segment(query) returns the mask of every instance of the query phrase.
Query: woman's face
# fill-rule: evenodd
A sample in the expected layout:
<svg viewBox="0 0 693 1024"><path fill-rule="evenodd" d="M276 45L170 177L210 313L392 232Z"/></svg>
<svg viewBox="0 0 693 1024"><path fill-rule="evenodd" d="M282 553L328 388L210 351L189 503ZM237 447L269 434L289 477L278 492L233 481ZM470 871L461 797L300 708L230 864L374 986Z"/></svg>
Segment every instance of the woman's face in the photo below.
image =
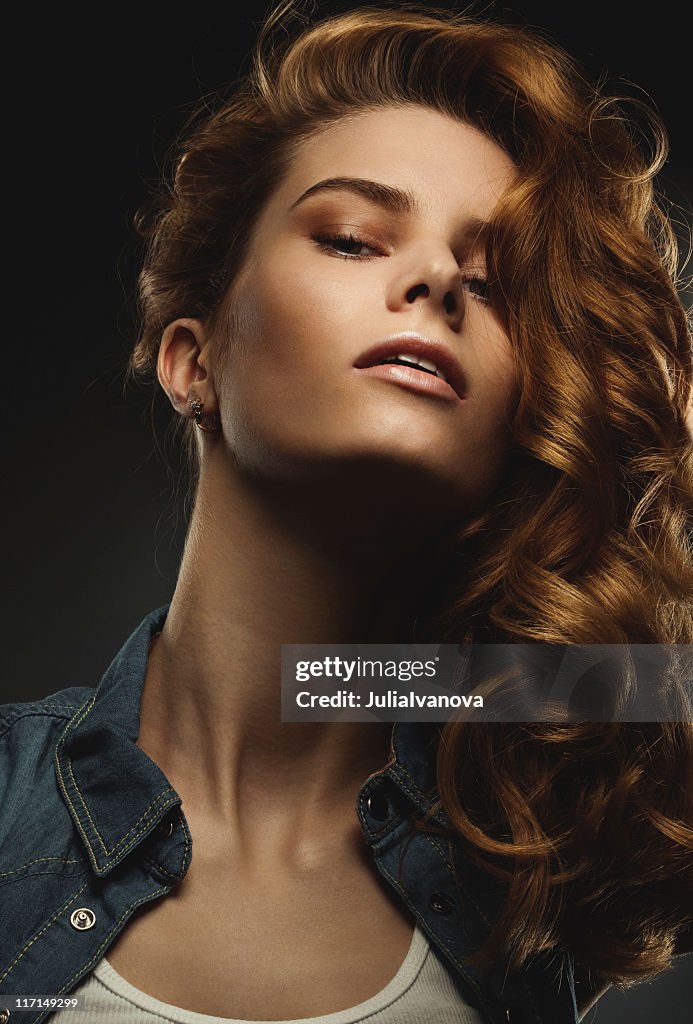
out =
<svg viewBox="0 0 693 1024"><path fill-rule="evenodd" d="M486 297L483 237L478 237L478 222L487 220L514 174L513 162L493 141L475 129L423 106L409 105L359 113L342 120L302 144L282 184L275 190L255 225L246 262L229 295L231 334L212 368L225 441L239 466L276 477L304 477L340 463L344 468L372 459L385 469L389 463L451 484L463 507L488 495L502 474L508 442L505 409L514 389L513 357L496 308ZM424 371L398 366L373 371L357 366L373 346L388 341L377 360L424 354L457 389ZM445 361L445 351L457 366L460 379Z"/></svg>

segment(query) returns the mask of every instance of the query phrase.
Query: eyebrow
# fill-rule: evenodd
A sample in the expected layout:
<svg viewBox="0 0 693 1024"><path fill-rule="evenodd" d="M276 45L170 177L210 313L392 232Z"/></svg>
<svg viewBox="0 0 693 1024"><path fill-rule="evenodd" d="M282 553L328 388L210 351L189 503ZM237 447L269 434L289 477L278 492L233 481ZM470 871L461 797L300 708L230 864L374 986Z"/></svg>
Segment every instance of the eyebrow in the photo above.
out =
<svg viewBox="0 0 693 1024"><path fill-rule="evenodd" d="M297 206L310 197L316 194L338 190L349 191L365 198L396 214L410 214L418 210L418 204L410 191L368 179L349 177L335 177L322 180L311 186L289 207L289 212L293 211ZM490 226L489 222L481 218L473 216L466 220L463 235L465 242L472 239L477 243L485 241Z"/></svg>
<svg viewBox="0 0 693 1024"><path fill-rule="evenodd" d="M312 195L324 191L343 190L350 191L378 204L395 213L413 213L417 208L417 204L412 194L408 191L367 179L348 177L335 177L322 180L308 188L290 207L290 211Z"/></svg>

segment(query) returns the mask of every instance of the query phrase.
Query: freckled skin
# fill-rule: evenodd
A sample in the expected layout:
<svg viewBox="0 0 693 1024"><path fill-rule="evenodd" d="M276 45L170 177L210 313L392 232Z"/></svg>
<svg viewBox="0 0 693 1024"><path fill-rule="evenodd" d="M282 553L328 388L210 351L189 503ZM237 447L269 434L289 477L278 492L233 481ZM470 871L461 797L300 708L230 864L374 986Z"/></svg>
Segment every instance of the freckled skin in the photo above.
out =
<svg viewBox="0 0 693 1024"><path fill-rule="evenodd" d="M316 474L352 460L377 459L381 475L390 464L449 483L465 507L489 494L502 471L507 443L504 409L513 389L514 373L510 343L492 306L484 302L469 273L484 274L483 247L470 253L459 240L467 217L488 218L515 171L511 160L494 142L475 129L429 109L412 105L357 114L332 126L307 141L256 223L249 258L231 297L239 337L232 339L224 360L212 365L226 440L239 466L278 478ZM353 370L354 360L375 342L401 331L416 331L445 342L461 362L469 389L465 403L457 403L422 396ZM410 190L420 207L416 213L395 214L344 189L314 194L289 212L290 205L314 183L337 175L363 178ZM315 241L331 232L367 240L360 248ZM411 289L423 285L413 302ZM367 259L343 258L355 252Z"/></svg>

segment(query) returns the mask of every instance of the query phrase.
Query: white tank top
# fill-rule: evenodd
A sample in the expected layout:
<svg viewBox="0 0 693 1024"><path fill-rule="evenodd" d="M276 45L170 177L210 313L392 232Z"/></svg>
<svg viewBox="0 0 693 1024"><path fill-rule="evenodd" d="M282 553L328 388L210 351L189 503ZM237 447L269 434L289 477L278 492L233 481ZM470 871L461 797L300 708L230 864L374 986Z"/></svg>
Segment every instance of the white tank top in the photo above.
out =
<svg viewBox="0 0 693 1024"><path fill-rule="evenodd" d="M320 1016L288 1021L256 1021L252 1024L358 1024L365 1021L369 1024L447 1024L485 1024L479 1012L466 1003L453 976L446 968L422 931L416 925L408 953L396 974L384 988L365 1001L346 1009ZM251 1024L234 1018L212 1016L191 1011L160 1001L136 988L119 975L104 956L95 966L92 971L70 995L83 995L88 1024L160 1024L164 1021L180 1024ZM51 1024L78 1024L83 1019L76 1010L59 1010L50 1017Z"/></svg>

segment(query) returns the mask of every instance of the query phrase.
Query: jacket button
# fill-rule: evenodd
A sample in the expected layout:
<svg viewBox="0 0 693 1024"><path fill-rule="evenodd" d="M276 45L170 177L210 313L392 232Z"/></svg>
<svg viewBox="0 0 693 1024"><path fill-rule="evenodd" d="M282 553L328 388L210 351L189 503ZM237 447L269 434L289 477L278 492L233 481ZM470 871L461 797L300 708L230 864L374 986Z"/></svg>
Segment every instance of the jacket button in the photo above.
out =
<svg viewBox="0 0 693 1024"><path fill-rule="evenodd" d="M526 1016L522 1008L515 1006L506 1009L506 1020L512 1024L525 1024L526 1020Z"/></svg>
<svg viewBox="0 0 693 1024"><path fill-rule="evenodd" d="M389 816L389 807L387 799L384 794L380 789L376 789L367 799L366 806L368 811L373 818L378 821L385 821Z"/></svg>
<svg viewBox="0 0 693 1024"><path fill-rule="evenodd" d="M93 927L95 923L96 917L94 913L91 909L85 907L74 911L71 915L70 922L73 927L78 930L87 930Z"/></svg>
<svg viewBox="0 0 693 1024"><path fill-rule="evenodd" d="M173 819L172 819L162 821L157 827L157 833L164 838L169 838L172 834L174 828L174 824Z"/></svg>
<svg viewBox="0 0 693 1024"><path fill-rule="evenodd" d="M6 1024L10 1017L10 1011L6 1008L2 1007L0 1010L0 1024Z"/></svg>
<svg viewBox="0 0 693 1024"><path fill-rule="evenodd" d="M453 898L444 893L435 892L429 897L429 907L436 913L445 916L452 914L456 908L456 903Z"/></svg>

